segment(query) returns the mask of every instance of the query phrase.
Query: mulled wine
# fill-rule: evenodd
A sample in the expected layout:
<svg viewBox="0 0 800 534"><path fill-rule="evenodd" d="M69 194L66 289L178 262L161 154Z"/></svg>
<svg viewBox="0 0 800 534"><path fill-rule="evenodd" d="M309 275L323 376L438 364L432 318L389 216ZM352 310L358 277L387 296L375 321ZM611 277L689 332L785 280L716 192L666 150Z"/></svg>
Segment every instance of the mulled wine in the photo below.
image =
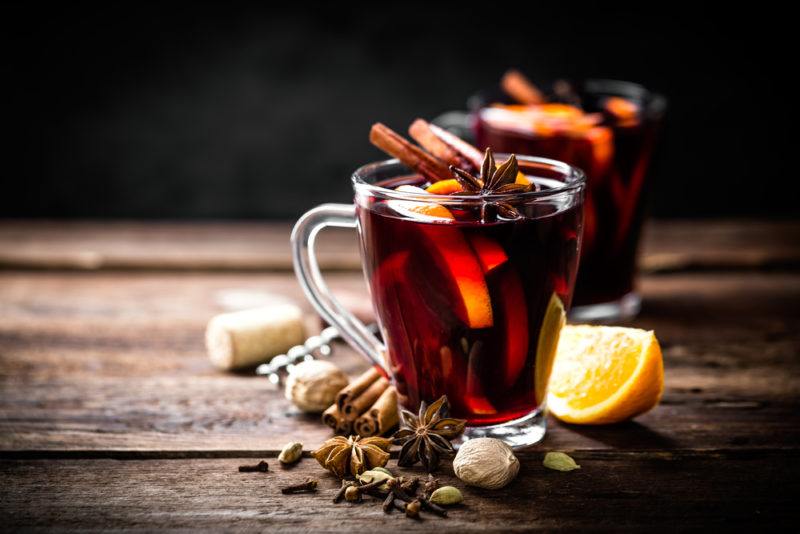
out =
<svg viewBox="0 0 800 534"><path fill-rule="evenodd" d="M453 217L436 218L435 209L413 210L415 202L357 196L357 210L366 274L387 350L387 359L402 405L415 410L421 401L431 402L445 393L450 401L453 416L466 419L472 425L498 424L517 419L535 411L543 399L542 369L537 385L537 358L543 366L555 348L565 305L569 306L578 259L582 213L579 202L524 200L515 206L520 215L511 221L473 203L444 204ZM429 185L424 177L409 176L377 184L382 187L395 188L401 183L421 188ZM548 180L538 183L546 194Z"/></svg>
<svg viewBox="0 0 800 534"><path fill-rule="evenodd" d="M476 141L479 147L491 146L495 150L557 159L583 169L587 175L587 196L584 204L585 222L581 261L575 288L574 305L578 307L621 302L627 296L634 296L638 245L644 213L646 176L664 103L662 99L649 93L635 84L595 81L587 83L583 90L556 91L549 101L524 104L497 104L484 106L476 113L474 122ZM596 317L589 313L585 318Z"/></svg>

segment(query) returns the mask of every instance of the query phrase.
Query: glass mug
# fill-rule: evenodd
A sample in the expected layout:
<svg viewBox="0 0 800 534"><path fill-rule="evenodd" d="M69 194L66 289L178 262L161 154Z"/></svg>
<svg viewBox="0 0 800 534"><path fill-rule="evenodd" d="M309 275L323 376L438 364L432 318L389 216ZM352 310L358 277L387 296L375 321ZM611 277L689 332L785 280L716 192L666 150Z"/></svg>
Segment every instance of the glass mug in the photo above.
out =
<svg viewBox="0 0 800 534"><path fill-rule="evenodd" d="M602 112L604 103L614 98L635 104L638 111L632 116L618 118L583 135L548 132L533 133L494 125L489 119L494 111L491 107L481 107L474 115L476 142L480 148L488 146L498 150L554 158L576 165L587 172L586 224L580 270L576 283L575 304L571 316L578 321L607 321L631 318L639 313L641 300L635 288L637 253L644 213L648 168L666 105L665 98L635 83L609 80L589 80L577 87L586 112Z"/></svg>
<svg viewBox="0 0 800 534"><path fill-rule="evenodd" d="M642 301L636 290L637 258L648 187L648 168L667 105L665 97L632 82L590 79L574 86L585 112L607 117L601 125L586 131L569 132L539 119L523 126L516 120L509 120L506 111L492 106L497 102L509 104L515 103L498 86L472 95L467 104L468 112L451 111L438 117L433 122L468 139L472 139L479 148L490 146L495 150L556 159L579 167L588 173L585 205L585 224L580 265L570 317L576 321L609 322L631 319L638 314ZM636 112L612 117L605 109L611 99L635 104Z"/></svg>
<svg viewBox="0 0 800 534"><path fill-rule="evenodd" d="M396 160L367 164L353 173L354 205L324 204L306 213L295 225L291 239L295 272L308 299L325 320L336 327L346 341L388 376L397 388L399 403L414 412L423 400L430 403L447 394L452 416L469 421L463 439L494 436L517 448L538 442L544 436L546 386L560 331L574 288L582 233L585 178L581 170L554 160L519 156L519 169L537 184L540 190L515 195L449 196L394 190L400 184L419 185L424 181ZM328 225L358 229L362 261L383 342L335 300L324 282L313 250L317 232ZM512 220L497 215L496 205L501 202L512 205L519 215ZM435 217L436 211L448 213L448 218ZM508 155L497 154L498 162Z"/></svg>

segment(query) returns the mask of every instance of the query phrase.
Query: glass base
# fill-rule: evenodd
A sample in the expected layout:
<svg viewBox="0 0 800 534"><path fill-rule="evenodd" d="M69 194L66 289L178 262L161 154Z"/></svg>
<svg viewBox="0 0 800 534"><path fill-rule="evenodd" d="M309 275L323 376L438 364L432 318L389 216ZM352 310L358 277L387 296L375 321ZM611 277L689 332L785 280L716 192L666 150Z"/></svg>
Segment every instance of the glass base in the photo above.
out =
<svg viewBox="0 0 800 534"><path fill-rule="evenodd" d="M540 407L533 412L521 418L497 425L467 427L462 435L453 443L457 449L461 444L471 439L486 437L499 439L515 449L527 447L537 443L543 439L546 429L546 419L544 407Z"/></svg>
<svg viewBox="0 0 800 534"><path fill-rule="evenodd" d="M610 302L604 303L580 306L573 306L568 315L571 322L578 323L607 323L630 320L637 316L641 308L641 298L635 291L627 294L618 300Z"/></svg>

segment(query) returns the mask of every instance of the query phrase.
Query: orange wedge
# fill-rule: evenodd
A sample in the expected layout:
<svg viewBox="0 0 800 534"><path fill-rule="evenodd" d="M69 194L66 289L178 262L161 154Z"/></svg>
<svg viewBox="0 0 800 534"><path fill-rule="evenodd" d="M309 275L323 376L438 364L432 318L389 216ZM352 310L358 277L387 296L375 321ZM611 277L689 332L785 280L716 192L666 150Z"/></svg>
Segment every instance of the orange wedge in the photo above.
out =
<svg viewBox="0 0 800 534"><path fill-rule="evenodd" d="M657 405L663 392L663 362L659 344L653 332L630 328L599 326L565 326L562 330L553 368L549 381L547 402L551 413L562 421L578 424L608 424L630 419L651 409Z"/></svg>
<svg viewBox="0 0 800 534"><path fill-rule="evenodd" d="M430 194L445 195L462 191L462 187L457 180L453 179L443 180L434 183L427 187L425 191Z"/></svg>

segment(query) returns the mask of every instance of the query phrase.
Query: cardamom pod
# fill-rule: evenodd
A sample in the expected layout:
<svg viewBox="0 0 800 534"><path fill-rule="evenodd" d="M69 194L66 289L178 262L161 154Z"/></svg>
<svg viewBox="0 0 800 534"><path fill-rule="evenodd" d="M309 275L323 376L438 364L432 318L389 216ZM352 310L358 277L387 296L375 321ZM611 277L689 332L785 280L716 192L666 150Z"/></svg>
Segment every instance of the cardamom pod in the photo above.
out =
<svg viewBox="0 0 800 534"><path fill-rule="evenodd" d="M292 464L296 462L301 458L303 450L303 444L299 442L290 442L283 447L277 459L283 464Z"/></svg>
<svg viewBox="0 0 800 534"><path fill-rule="evenodd" d="M451 486L444 486L435 490L431 495L429 499L432 503L440 505L451 505L461 503L463 500L463 496L458 488Z"/></svg>
<svg viewBox="0 0 800 534"><path fill-rule="evenodd" d="M370 470L373 471L377 471L382 472L390 476L390 477L394 477L394 476L391 471L390 471L384 467L374 467Z"/></svg>
<svg viewBox="0 0 800 534"><path fill-rule="evenodd" d="M548 452L545 456L543 462L544 467L555 470L565 472L580 469L580 466L575 462L573 458L562 452Z"/></svg>
<svg viewBox="0 0 800 534"><path fill-rule="evenodd" d="M394 478L391 474L387 474L387 470L380 468L375 468L358 475L357 478L361 484L369 484L374 482L383 481L385 482ZM388 486L384 483L377 487L383 491L388 490Z"/></svg>

